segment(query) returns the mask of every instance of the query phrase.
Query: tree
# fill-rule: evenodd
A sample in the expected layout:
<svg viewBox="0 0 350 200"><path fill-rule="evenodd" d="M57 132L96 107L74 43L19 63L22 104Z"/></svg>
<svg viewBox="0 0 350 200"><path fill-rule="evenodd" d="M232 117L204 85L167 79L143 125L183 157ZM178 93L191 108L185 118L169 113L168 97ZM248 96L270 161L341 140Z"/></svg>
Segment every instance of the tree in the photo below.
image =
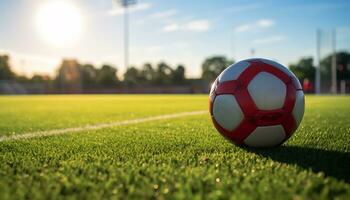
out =
<svg viewBox="0 0 350 200"><path fill-rule="evenodd" d="M144 80L145 84L153 84L155 80L156 76L156 71L155 71L150 63L145 63L142 68L140 72L140 76L142 77L142 80Z"/></svg>
<svg viewBox="0 0 350 200"><path fill-rule="evenodd" d="M9 56L5 55L0 55L0 80L13 80L15 77L14 71L13 73L9 64Z"/></svg>
<svg viewBox="0 0 350 200"><path fill-rule="evenodd" d="M18 82L23 83L27 83L31 82L31 79L24 75L16 75L16 76L15 80Z"/></svg>
<svg viewBox="0 0 350 200"><path fill-rule="evenodd" d="M129 67L125 73L124 76L124 83L127 85L139 85L142 80L142 76L141 78L140 73L138 69L134 67Z"/></svg>
<svg viewBox="0 0 350 200"><path fill-rule="evenodd" d="M313 58L311 57L305 57L307 58L302 58L295 64L293 64L289 65L289 69L297 76L299 80L304 81L302 80L307 79L310 81L314 81L315 77L315 67L313 64Z"/></svg>
<svg viewBox="0 0 350 200"><path fill-rule="evenodd" d="M185 77L185 67L181 65L178 65L176 69L173 72L172 79L174 84L182 84L184 83L186 78Z"/></svg>
<svg viewBox="0 0 350 200"><path fill-rule="evenodd" d="M31 83L48 83L50 81L50 77L46 75L42 75L36 74L35 75L34 74L30 80Z"/></svg>
<svg viewBox="0 0 350 200"><path fill-rule="evenodd" d="M336 53L336 57L337 63L336 61L337 71L337 76L338 80L350 80L350 53L346 52L338 52ZM323 75L329 75L326 77L332 77L330 76L331 72L332 60L332 55L330 55L321 60L321 71Z"/></svg>
<svg viewBox="0 0 350 200"><path fill-rule="evenodd" d="M205 60L202 65L202 79L206 80L207 81L212 82L225 68L234 63L234 61L228 60L226 57L222 56L213 56L215 57L210 57Z"/></svg>
<svg viewBox="0 0 350 200"><path fill-rule="evenodd" d="M63 89L67 89L80 90L82 86L81 79L81 74L80 65L77 60L73 59L66 59L64 60L63 60L58 70L57 76L55 80L57 87Z"/></svg>
<svg viewBox="0 0 350 200"><path fill-rule="evenodd" d="M89 64L84 64L83 66L82 64L80 71L81 69L82 82L83 88L96 88L97 86L97 80L96 82L97 76L97 70L93 65Z"/></svg>
<svg viewBox="0 0 350 200"><path fill-rule="evenodd" d="M171 78L173 71L173 70L170 66L163 62L162 62L158 64L157 67L155 79L155 83L159 85L167 85L171 84Z"/></svg>
<svg viewBox="0 0 350 200"><path fill-rule="evenodd" d="M98 70L97 75L97 79L96 77L97 83L98 85L104 87L113 87L117 85L118 83L118 79L116 75L117 73L117 69L109 65L103 65L101 69Z"/></svg>

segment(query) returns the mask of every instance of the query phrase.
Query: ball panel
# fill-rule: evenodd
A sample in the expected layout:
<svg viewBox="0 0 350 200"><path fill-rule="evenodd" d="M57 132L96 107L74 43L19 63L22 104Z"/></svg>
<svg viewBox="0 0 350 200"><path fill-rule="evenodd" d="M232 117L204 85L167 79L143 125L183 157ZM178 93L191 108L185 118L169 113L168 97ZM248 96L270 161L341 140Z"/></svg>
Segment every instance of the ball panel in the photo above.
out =
<svg viewBox="0 0 350 200"><path fill-rule="evenodd" d="M231 131L235 129L240 123L243 119L244 116L234 96L232 95L218 95L220 96L216 96L216 97L213 104L213 116L217 123L225 129Z"/></svg>
<svg viewBox="0 0 350 200"><path fill-rule="evenodd" d="M250 59L241 60L244 61L248 62L255 61L259 61L261 59L259 58L248 58Z"/></svg>
<svg viewBox="0 0 350 200"><path fill-rule="evenodd" d="M291 77L293 78L293 83L296 89L300 90L301 89L302 89L301 83L300 82L298 78L297 78L293 73Z"/></svg>
<svg viewBox="0 0 350 200"><path fill-rule="evenodd" d="M291 71L290 73L289 69L282 65L274 61L266 59L260 58L259 60L264 63L270 65L271 65L279 69L285 73L289 75L291 75Z"/></svg>
<svg viewBox="0 0 350 200"><path fill-rule="evenodd" d="M217 79L212 83L210 91L209 96L211 103L213 101L215 96L215 92L217 85L218 81L217 83Z"/></svg>
<svg viewBox="0 0 350 200"><path fill-rule="evenodd" d="M305 107L304 95L303 91L299 90L296 93L296 99L294 107L292 113L295 120L297 124L297 126L299 126L303 117L304 113L304 105Z"/></svg>
<svg viewBox="0 0 350 200"><path fill-rule="evenodd" d="M290 137L292 136L295 131L297 127L297 126L296 122L292 114L291 114L287 116L284 120L281 125L283 126L285 134L286 135L285 140L286 140Z"/></svg>
<svg viewBox="0 0 350 200"><path fill-rule="evenodd" d="M275 146L281 143L285 138L285 133L284 128L280 125L276 125L274 126L265 126L257 127L244 141L245 144L252 147L268 147Z"/></svg>
<svg viewBox="0 0 350 200"><path fill-rule="evenodd" d="M243 61L239 62L230 66L223 71L219 76L218 79L220 83L225 81L236 80L239 76L250 64L249 62L248 62Z"/></svg>
<svg viewBox="0 0 350 200"><path fill-rule="evenodd" d="M258 108L258 109L263 110L269 110L278 109L283 107L286 95L286 86L280 79L273 75L269 73L265 72L259 72L261 73L257 74L249 84L247 89L253 100Z"/></svg>
<svg viewBox="0 0 350 200"><path fill-rule="evenodd" d="M262 59L262 57L260 60L265 63L273 66L279 69L287 74L291 77L292 77L294 85L295 85L296 89L302 89L302 87L299 81L295 75L287 68L280 64L274 61L266 59Z"/></svg>

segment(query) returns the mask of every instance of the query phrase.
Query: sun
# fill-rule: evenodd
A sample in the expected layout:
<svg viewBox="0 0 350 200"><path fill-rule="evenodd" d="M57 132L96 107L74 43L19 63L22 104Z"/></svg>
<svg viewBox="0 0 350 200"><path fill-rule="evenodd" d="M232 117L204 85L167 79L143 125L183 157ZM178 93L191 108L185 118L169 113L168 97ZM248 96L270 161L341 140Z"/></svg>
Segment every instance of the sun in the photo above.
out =
<svg viewBox="0 0 350 200"><path fill-rule="evenodd" d="M35 21L37 30L43 39L52 44L58 46L62 46L70 44L77 40L81 32L82 26L82 16L79 9L75 5L68 1L56 0L52 0L44 3L45 4L40 5L37 12Z"/></svg>

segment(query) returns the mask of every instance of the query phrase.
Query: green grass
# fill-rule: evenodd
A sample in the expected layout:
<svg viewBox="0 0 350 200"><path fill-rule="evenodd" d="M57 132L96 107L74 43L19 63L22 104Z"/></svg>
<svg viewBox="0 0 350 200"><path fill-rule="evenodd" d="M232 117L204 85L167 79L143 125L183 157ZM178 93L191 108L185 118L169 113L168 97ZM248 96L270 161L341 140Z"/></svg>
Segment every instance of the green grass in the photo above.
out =
<svg viewBox="0 0 350 200"><path fill-rule="evenodd" d="M306 199L350 199L350 97L308 96L306 100L306 110L303 122L293 137L281 147L270 149L247 149L235 146L221 137L214 128L208 115L202 115L157 121L57 136L5 142L0 142L0 199L60 199L64 198L75 199L138 199L142 198L167 199L177 198L186 199ZM0 96L0 135L22 134L29 131L46 130L79 126L172 113L208 109L208 96L164 95L90 96Z"/></svg>
<svg viewBox="0 0 350 200"><path fill-rule="evenodd" d="M10 96L0 97L0 135L4 135L17 134L25 132L41 130L47 130L60 128L75 127L89 124L104 123L150 116L188 111L193 111L205 109L208 104L207 98L201 96L175 95L126 95L122 96L112 95L92 95L88 96L76 95L53 95L51 96L24 96L26 97Z"/></svg>

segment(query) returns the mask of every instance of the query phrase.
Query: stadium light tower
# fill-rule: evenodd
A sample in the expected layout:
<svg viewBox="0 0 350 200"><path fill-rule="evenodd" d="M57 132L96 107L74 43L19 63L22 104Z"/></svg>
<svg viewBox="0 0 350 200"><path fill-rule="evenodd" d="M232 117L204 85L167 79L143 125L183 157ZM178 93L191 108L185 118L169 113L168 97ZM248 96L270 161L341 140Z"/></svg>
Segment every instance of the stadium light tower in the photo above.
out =
<svg viewBox="0 0 350 200"><path fill-rule="evenodd" d="M316 46L317 64L315 76L315 92L316 94L320 94L321 86L320 87L321 83L320 85L321 79L321 74L320 70L321 66L321 48L321 30L317 30L316 33Z"/></svg>
<svg viewBox="0 0 350 200"><path fill-rule="evenodd" d="M336 29L333 29L332 32L332 62L331 66L332 72L331 76L332 86L332 91L330 91L334 94L337 94L337 72L336 65L337 61L336 54Z"/></svg>
<svg viewBox="0 0 350 200"><path fill-rule="evenodd" d="M124 9L124 66L126 71L128 70L129 60L129 23L128 8L132 5L136 4L136 0L114 0L115 3Z"/></svg>

